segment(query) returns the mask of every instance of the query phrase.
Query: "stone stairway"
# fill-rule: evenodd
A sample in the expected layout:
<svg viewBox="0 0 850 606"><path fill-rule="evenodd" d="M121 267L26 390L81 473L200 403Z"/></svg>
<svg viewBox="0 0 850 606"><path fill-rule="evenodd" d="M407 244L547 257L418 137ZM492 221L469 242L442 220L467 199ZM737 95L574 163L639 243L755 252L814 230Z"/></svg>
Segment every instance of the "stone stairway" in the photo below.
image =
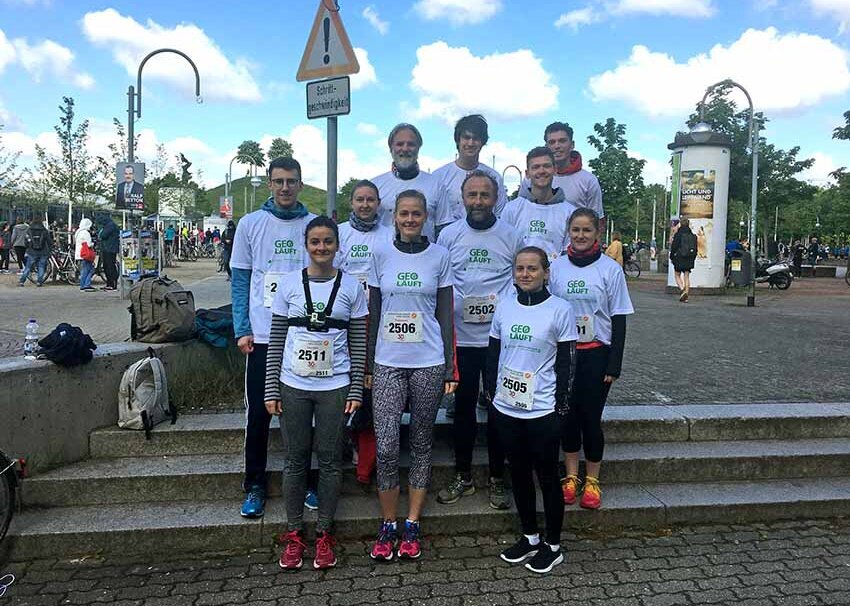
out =
<svg viewBox="0 0 850 606"><path fill-rule="evenodd" d="M565 508L566 528L656 528L679 524L827 517L850 515L850 404L823 404L680 405L676 406L609 406L605 413L606 459L603 468L604 507L591 513L575 506ZM183 416L176 425L158 425L150 442L141 434L108 427L91 433L89 459L27 479L23 490L24 511L14 519L9 540L14 557L61 556L111 552L126 554L203 550L247 549L271 544L286 526L281 491L282 452L276 420L270 441L270 494L264 519L250 522L239 517L244 415L235 413ZM441 410L437 424L432 493L422 525L427 534L494 532L515 528L515 511L499 512L488 507L485 488L451 506L437 504L433 495L453 475L450 424ZM336 528L341 537L361 537L374 533L380 515L374 490L359 487L349 466L345 474ZM480 447L474 455L474 477L479 488L486 486L486 452Z"/></svg>

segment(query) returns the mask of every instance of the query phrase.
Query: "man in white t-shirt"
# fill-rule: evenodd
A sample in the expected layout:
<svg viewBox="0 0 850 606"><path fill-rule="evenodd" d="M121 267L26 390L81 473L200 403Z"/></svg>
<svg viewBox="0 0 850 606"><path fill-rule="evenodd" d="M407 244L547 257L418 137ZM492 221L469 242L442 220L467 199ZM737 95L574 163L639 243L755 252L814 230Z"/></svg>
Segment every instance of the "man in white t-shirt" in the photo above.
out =
<svg viewBox="0 0 850 606"><path fill-rule="evenodd" d="M378 187L381 201L379 214L382 224L392 227L393 214L397 195L406 190L418 190L425 196L427 208L427 220L421 233L434 243L439 228L453 221L446 196L446 190L436 178L430 173L420 170L417 157L423 141L418 129L411 124L401 123L394 127L388 137L388 145L393 161L391 170L372 179L373 183Z"/></svg>
<svg viewBox="0 0 850 606"><path fill-rule="evenodd" d="M598 179L591 173L583 168L582 157L580 153L575 150L574 132L571 126L562 122L554 122L546 127L544 134L545 145L553 152L556 172L553 182L553 187L562 188L566 200L577 207L585 207L594 210L601 220L600 229L601 233L605 234L605 222L601 188ZM528 179L523 179L520 190L520 196L531 187Z"/></svg>
<svg viewBox="0 0 850 606"><path fill-rule="evenodd" d="M499 217L507 202L507 197L501 176L498 172L490 167L480 163L479 158L482 149L489 139L487 122L482 115L475 114L463 117L456 123L454 131L454 139L458 154L455 160L435 170L433 174L445 189L450 212L453 220L464 219L466 215L461 188L462 184L469 173L474 170L482 171L493 177L497 185L496 200L494 214Z"/></svg>
<svg viewBox="0 0 850 606"><path fill-rule="evenodd" d="M271 321L271 305L283 275L300 270L308 264L304 241L306 226L315 216L296 198L302 187L300 163L291 158L277 158L270 163L268 170L268 186L272 195L259 210L244 216L237 225L230 261L232 276L231 288L234 331L240 351L247 356L245 402L246 406L245 473L243 487L247 494L241 509L241 516L249 518L258 518L264 514L268 433L271 416L266 409L264 399L265 371Z"/></svg>

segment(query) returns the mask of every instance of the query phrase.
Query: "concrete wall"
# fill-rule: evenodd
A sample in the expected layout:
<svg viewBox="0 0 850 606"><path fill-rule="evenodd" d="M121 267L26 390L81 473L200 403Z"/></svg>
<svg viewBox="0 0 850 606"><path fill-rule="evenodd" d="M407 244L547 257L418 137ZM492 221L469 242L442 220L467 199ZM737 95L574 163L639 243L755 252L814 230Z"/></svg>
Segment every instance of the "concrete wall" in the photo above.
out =
<svg viewBox="0 0 850 606"><path fill-rule="evenodd" d="M99 345L92 362L78 367L64 368L47 361L32 361L21 358L0 360L0 448L11 456L27 457L31 471L43 470L85 458L89 451L88 433L95 428L117 424L117 395L121 376L128 366L144 356L149 345L140 342ZM221 350L193 340L182 343L152 345L166 367L171 398L179 406L229 390L229 397L242 386L243 360L236 350Z"/></svg>

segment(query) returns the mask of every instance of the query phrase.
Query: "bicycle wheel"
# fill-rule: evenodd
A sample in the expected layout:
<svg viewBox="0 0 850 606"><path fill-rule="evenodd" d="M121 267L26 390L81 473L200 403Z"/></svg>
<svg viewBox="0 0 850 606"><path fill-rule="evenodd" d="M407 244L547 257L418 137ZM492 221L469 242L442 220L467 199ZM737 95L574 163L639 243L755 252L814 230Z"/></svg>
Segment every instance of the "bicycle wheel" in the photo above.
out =
<svg viewBox="0 0 850 606"><path fill-rule="evenodd" d="M10 524L14 509L15 499L15 487L7 472L0 473L0 542L5 536ZM0 451L0 470L7 469L5 468L12 463Z"/></svg>
<svg viewBox="0 0 850 606"><path fill-rule="evenodd" d="M641 270L639 264L632 261L628 261L625 266L625 272L628 277L636 279L640 276Z"/></svg>

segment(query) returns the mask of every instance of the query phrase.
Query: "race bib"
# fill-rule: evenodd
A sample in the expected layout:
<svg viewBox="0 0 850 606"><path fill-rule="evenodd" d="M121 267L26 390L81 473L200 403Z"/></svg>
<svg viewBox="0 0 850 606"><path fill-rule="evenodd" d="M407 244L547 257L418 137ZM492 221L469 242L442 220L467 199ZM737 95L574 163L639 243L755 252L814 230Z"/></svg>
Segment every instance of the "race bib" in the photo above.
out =
<svg viewBox="0 0 850 606"><path fill-rule="evenodd" d="M498 382L498 391L504 401L510 405L523 410L531 410L533 406L535 373L514 370L507 367L501 367Z"/></svg>
<svg viewBox="0 0 850 606"><path fill-rule="evenodd" d="M578 343L588 343L594 341L595 337L594 322L594 316L590 315L577 315L576 322L578 334Z"/></svg>
<svg viewBox="0 0 850 606"><path fill-rule="evenodd" d="M329 339L313 339L302 334L296 340L293 352L292 368L295 375L306 377L327 377L333 375L333 341Z"/></svg>
<svg viewBox="0 0 850 606"><path fill-rule="evenodd" d="M352 274L358 281L364 289L368 292L368 288L367 284L368 274Z"/></svg>
<svg viewBox="0 0 850 606"><path fill-rule="evenodd" d="M280 278L285 274L278 272L266 272L264 275L264 307L269 308L271 307L278 288Z"/></svg>
<svg viewBox="0 0 850 606"><path fill-rule="evenodd" d="M490 323L496 310L497 298L495 294L491 294L487 296L475 296L465 297L462 303L463 321L466 323Z"/></svg>
<svg viewBox="0 0 850 606"><path fill-rule="evenodd" d="M387 341L401 343L413 343L422 342L424 338L422 315L418 312L386 312L383 317L383 339Z"/></svg>

